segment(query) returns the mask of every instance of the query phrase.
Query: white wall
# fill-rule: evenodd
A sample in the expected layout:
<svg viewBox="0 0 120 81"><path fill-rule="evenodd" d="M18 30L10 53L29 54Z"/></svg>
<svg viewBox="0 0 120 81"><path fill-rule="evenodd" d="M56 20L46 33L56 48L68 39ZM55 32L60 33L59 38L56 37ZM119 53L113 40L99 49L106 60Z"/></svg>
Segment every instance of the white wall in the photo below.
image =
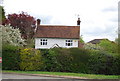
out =
<svg viewBox="0 0 120 81"><path fill-rule="evenodd" d="M48 38L35 38L35 49L40 49L38 48L43 49L48 49L52 47L53 45L57 44L61 47L67 48L78 47L78 39L72 39L73 41L73 45L71 46L66 46L66 39L62 39ZM40 45L40 40L43 39L47 39L47 45Z"/></svg>

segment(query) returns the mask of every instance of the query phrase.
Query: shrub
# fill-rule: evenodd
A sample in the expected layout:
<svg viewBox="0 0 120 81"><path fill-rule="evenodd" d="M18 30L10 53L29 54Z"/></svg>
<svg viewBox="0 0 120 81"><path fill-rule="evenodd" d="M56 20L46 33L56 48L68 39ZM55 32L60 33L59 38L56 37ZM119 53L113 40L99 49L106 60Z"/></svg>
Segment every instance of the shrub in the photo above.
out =
<svg viewBox="0 0 120 81"><path fill-rule="evenodd" d="M11 45L4 45L2 49L2 69L5 70L19 70L20 69L19 66L20 59L19 56L19 47Z"/></svg>
<svg viewBox="0 0 120 81"><path fill-rule="evenodd" d="M110 54L106 52L98 51L93 51L91 55L91 58L89 60L89 65L90 73L101 74L107 74L105 75L112 74L118 74L119 70L119 68L118 70L119 66L118 62L120 62L116 57L116 56Z"/></svg>
<svg viewBox="0 0 120 81"><path fill-rule="evenodd" d="M7 44L17 46L24 46L25 44L25 40L21 38L21 34L19 30L20 29L15 29L11 26L0 26L0 28L2 28L1 32L2 32L1 36L2 34L1 38L2 36L2 41L3 45Z"/></svg>
<svg viewBox="0 0 120 81"><path fill-rule="evenodd" d="M104 49L100 46L96 44L89 43L85 43L87 44L84 44L84 48L86 49L93 50L102 50Z"/></svg>
<svg viewBox="0 0 120 81"><path fill-rule="evenodd" d="M21 61L19 65L20 65L20 69L25 71L32 70L41 70L42 64L43 64L41 58L41 52L38 50L37 50L30 48L24 48L26 49L21 49L20 53L20 57Z"/></svg>
<svg viewBox="0 0 120 81"><path fill-rule="evenodd" d="M53 48L55 49L46 50L46 53L43 54L44 62L45 65L44 70L49 71L53 71L68 72L78 72L87 73L87 64L89 57L88 52L85 51L87 50L76 48L67 49L65 48Z"/></svg>
<svg viewBox="0 0 120 81"><path fill-rule="evenodd" d="M71 72L73 70L71 69L73 57L70 55L70 50L65 48L56 48L54 49L53 49L55 53L56 55L57 53L56 57L58 65L57 67L59 68L59 71L64 72Z"/></svg>
<svg viewBox="0 0 120 81"><path fill-rule="evenodd" d="M73 58L72 65L72 72L86 73L88 73L89 69L88 71L88 65L87 64L90 57L89 54L89 50L87 50L80 48L70 48L70 54L71 54Z"/></svg>
<svg viewBox="0 0 120 81"><path fill-rule="evenodd" d="M42 51L42 55L43 59L42 57L43 63L44 64L42 69L45 71L58 71L58 64L56 56L57 54L53 51L55 50L50 49L46 50L40 50Z"/></svg>

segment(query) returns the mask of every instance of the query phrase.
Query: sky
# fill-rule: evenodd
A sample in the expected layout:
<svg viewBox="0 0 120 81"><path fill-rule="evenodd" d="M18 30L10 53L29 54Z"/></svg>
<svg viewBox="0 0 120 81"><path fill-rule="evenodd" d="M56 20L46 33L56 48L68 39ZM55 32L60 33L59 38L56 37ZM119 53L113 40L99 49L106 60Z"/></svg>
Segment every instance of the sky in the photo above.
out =
<svg viewBox="0 0 120 81"><path fill-rule="evenodd" d="M117 39L118 23L118 4L119 0L4 0L2 3L2 4L4 7L6 15L14 13L21 13L22 11L32 16L36 19L41 19L41 24L46 25L61 25L76 26L78 17L80 17L81 22L80 27L80 36L82 35L84 41L87 42L94 39L99 39L106 38L112 41L114 41L116 37ZM1 4L1 1L0 3Z"/></svg>

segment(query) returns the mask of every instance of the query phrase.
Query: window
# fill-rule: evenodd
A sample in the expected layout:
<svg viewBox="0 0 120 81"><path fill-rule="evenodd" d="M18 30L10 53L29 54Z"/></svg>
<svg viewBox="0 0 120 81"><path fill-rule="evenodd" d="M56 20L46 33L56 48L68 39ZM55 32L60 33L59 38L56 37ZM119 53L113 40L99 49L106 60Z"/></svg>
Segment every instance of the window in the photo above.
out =
<svg viewBox="0 0 120 81"><path fill-rule="evenodd" d="M47 39L41 39L40 41L40 45L47 45Z"/></svg>
<svg viewBox="0 0 120 81"><path fill-rule="evenodd" d="M72 46L73 44L73 40L66 40L66 46Z"/></svg>

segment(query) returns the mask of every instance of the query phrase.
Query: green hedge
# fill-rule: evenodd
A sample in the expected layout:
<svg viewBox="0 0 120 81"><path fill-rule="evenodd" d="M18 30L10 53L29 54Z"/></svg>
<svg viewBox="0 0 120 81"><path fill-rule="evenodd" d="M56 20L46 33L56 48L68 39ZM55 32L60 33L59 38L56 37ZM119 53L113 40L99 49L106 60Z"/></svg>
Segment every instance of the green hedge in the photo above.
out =
<svg viewBox="0 0 120 81"><path fill-rule="evenodd" d="M44 52L42 56L43 56L44 66L44 70L49 71L53 71L68 72L75 72L88 73L89 69L88 71L88 61L90 57L89 51L84 49L78 48L73 48L69 49L65 48L53 48L55 49L45 50Z"/></svg>
<svg viewBox="0 0 120 81"><path fill-rule="evenodd" d="M90 56L89 52L90 54L89 50L87 50L80 48L70 48L70 54L71 54L73 58L72 65L72 71L74 72L87 73L89 72L88 65L89 60Z"/></svg>
<svg viewBox="0 0 120 81"><path fill-rule="evenodd" d="M105 75L111 74L112 76L112 74L116 75L120 74L120 55L118 54L111 54L107 52L91 50L89 50L81 48L69 48L71 49L63 48L57 48L42 50L38 50L31 48L26 48L18 49L20 48L13 46L11 46L7 45L9 46L4 46L2 51L3 53L2 58L3 56L3 67L1 67L5 70L22 70L26 71L33 70L47 71L66 72L86 73L97 74L107 74Z"/></svg>
<svg viewBox="0 0 120 81"><path fill-rule="evenodd" d="M19 55L19 48L16 46L8 45L4 45L2 49L2 69L5 70L20 70L19 64L20 60Z"/></svg>
<svg viewBox="0 0 120 81"><path fill-rule="evenodd" d="M118 53L116 56L115 54L113 55L106 52L98 51L93 51L91 55L91 58L89 60L89 67L90 73L99 74L107 74L105 75L112 74L120 74L119 71L120 71L119 66L120 68L120 59L118 57Z"/></svg>

